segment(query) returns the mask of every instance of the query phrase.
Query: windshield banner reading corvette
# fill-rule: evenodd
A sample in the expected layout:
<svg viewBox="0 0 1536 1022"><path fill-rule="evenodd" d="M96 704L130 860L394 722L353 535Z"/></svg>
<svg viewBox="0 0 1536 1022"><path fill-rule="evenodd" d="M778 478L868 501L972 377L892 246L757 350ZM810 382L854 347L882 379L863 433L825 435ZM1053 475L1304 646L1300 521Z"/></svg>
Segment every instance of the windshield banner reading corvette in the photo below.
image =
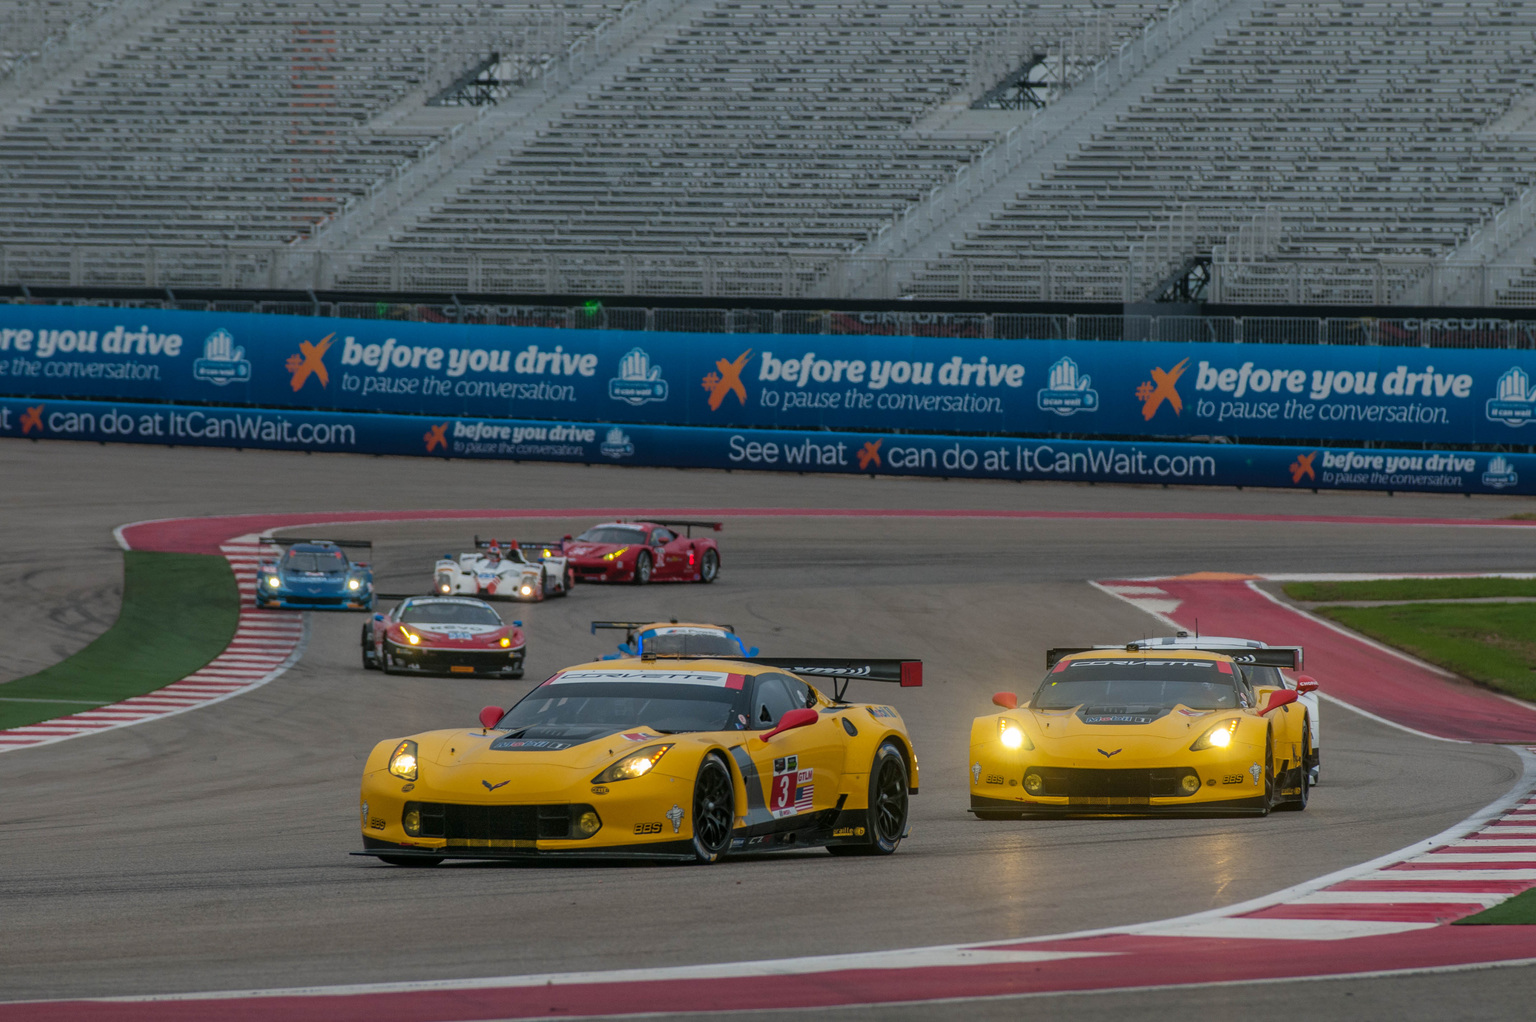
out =
<svg viewBox="0 0 1536 1022"><path fill-rule="evenodd" d="M454 325L291 316L124 309L0 305L0 394L429 415L457 419L522 419L719 427L933 432L1407 442L1455 445L1536 443L1536 350L955 339L870 336L676 333ZM503 426L454 422L453 437L492 453L524 441ZM551 451L569 440L546 424ZM1327 469L1355 475L1365 466L1331 465ZM1369 469L1390 475L1405 467L1383 465Z"/></svg>

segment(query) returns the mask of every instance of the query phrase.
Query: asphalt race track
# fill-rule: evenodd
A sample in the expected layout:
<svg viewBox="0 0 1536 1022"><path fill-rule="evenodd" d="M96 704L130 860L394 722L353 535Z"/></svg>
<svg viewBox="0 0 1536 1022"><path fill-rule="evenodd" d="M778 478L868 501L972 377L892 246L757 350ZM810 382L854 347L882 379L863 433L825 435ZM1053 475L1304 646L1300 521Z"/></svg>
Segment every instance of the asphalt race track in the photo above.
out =
<svg viewBox="0 0 1536 1022"><path fill-rule="evenodd" d="M968 723L998 689L1024 690L1039 680L1046 646L1113 641L1157 632L1157 622L1085 581L1195 571L1487 571L1531 568L1536 529L1240 521L749 516L728 520L717 586L581 587L568 599L512 609L529 631L528 682L387 678L358 666L359 614L314 614L308 651L295 669L252 694L158 722L0 756L0 948L0 1001L648 967L820 954L1048 934L1174 916L1245 900L1396 849L1448 827L1505 792L1519 776L1519 761L1503 748L1428 741L1328 705L1324 720L1324 781L1307 812L1252 820L1059 820L981 823L964 811ZM836 859L819 852L737 859L712 867L463 865L405 871L346 855L358 845L355 805L361 759L376 740L425 728L472 724L480 706L510 703L548 672L611 650L614 638L588 634L590 619L672 617L727 621L769 653L922 656L927 664L924 689L854 688L899 706L911 727L923 771L910 840L889 860ZM0 570L11 627L0 652L0 680L26 674L77 649L111 622L121 573L112 527L140 519L263 511L510 507L899 508L1498 518L1530 509L1531 501L851 478L479 463L11 441L0 445ZM1156 1017L1202 1009L1349 1018L1368 1010L1408 1017L1519 1017L1536 968L1440 975L1051 998L1050 1017ZM381 589L421 588L436 555L462 547L472 534L540 540L587 524L565 518L517 522L437 521L326 528L325 535L370 538ZM970 1017L1017 1017L1028 1008L1010 999L966 1007ZM839 1011L837 1017L926 1018L938 1007Z"/></svg>

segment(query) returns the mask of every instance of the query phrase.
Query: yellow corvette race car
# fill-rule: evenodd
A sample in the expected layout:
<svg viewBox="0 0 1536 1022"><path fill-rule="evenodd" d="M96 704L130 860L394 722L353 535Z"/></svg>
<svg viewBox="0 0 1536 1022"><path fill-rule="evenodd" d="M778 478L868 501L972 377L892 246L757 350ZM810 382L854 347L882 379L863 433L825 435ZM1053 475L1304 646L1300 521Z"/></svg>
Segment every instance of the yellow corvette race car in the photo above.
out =
<svg viewBox="0 0 1536 1022"><path fill-rule="evenodd" d="M971 812L985 820L1046 813L1120 813L1267 814L1273 808L1305 809L1309 796L1310 729L1295 690L1254 684L1256 666L1299 669L1302 650L1292 646L1234 651L1138 648L1135 643L1125 647L1049 651L1048 674L1023 703L1013 693L999 692L992 701L1003 710L974 720L970 745Z"/></svg>
<svg viewBox="0 0 1536 1022"><path fill-rule="evenodd" d="M822 846L837 854L890 854L907 834L908 796L918 790L918 764L900 714L890 706L846 702L843 697L851 678L921 686L921 660L648 657L582 664L554 674L507 711L487 706L478 728L432 731L378 743L364 767L359 805L364 851L394 865L434 865L446 858L498 859L545 855L657 858L710 862L730 853ZM830 697L800 676L832 679Z"/></svg>

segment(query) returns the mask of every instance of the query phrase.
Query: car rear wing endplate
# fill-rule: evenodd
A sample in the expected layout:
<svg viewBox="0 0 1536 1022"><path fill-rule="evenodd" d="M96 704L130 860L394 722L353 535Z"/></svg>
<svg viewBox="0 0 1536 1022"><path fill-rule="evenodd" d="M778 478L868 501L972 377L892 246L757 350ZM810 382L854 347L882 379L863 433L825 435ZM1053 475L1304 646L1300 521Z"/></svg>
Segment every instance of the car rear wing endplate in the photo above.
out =
<svg viewBox="0 0 1536 1022"><path fill-rule="evenodd" d="M1063 657L1083 652L1120 650L1142 652L1207 652L1226 656L1241 664L1273 667L1292 670L1301 670L1303 662L1303 648L1275 646L1259 648L1243 646L1199 645L1172 647L1162 645L1154 646L1132 642L1124 645L1101 645L1086 647L1066 647L1048 649L1046 656L1047 669L1053 669Z"/></svg>

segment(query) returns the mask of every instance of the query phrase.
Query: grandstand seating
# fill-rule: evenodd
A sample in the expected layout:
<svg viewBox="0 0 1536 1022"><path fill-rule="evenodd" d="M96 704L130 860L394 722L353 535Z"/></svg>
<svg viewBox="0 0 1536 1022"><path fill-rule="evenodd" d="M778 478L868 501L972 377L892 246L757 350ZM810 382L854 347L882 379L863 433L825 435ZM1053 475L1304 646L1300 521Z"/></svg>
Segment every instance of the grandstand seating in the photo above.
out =
<svg viewBox="0 0 1536 1022"><path fill-rule="evenodd" d="M494 168L457 188L457 193L393 235L391 248L528 249L576 253L845 252L854 249L984 147L985 137L913 131L913 126L941 103L968 87L978 94L992 83L971 81L976 52L1006 38L1023 53L1052 44L1082 21L1082 12L1069 3L922 2L784 3L777 0L726 0L712 5L600 91L576 104L538 137L506 153ZM1100 43L1106 48L1140 27L1165 4L1120 0L1096 5Z"/></svg>
<svg viewBox="0 0 1536 1022"><path fill-rule="evenodd" d="M390 123L382 116L402 102L424 103L431 85L441 85L505 41L517 41L520 27L558 11L565 31L579 36L621 8L616 2L498 2L422 4L396 0L279 0L258 4L221 0L183 0L168 20L159 22L80 73L54 97L0 134L0 214L6 241L118 241L127 245L250 242L284 245L303 235L384 177L436 147L450 124Z"/></svg>
<svg viewBox="0 0 1536 1022"><path fill-rule="evenodd" d="M1536 177L1529 141L1485 131L1528 90L1536 4L1503 0L1316 0L1305 4L1272 0L1158 86L1108 130L1082 142L1074 154L979 228L952 242L952 255L1000 261L1045 256L1123 261L1172 217L1198 210L1213 227L1206 246L1267 208L1282 224L1279 240L1261 259L1272 262L1443 256ZM922 295L938 273L919 273L910 290ZM1162 274L1178 268L1175 260L1158 268Z"/></svg>
<svg viewBox="0 0 1536 1022"><path fill-rule="evenodd" d="M0 6L0 83L13 72L19 61L34 57L47 47L57 43L73 26L91 21L112 5L112 0L9 0Z"/></svg>

